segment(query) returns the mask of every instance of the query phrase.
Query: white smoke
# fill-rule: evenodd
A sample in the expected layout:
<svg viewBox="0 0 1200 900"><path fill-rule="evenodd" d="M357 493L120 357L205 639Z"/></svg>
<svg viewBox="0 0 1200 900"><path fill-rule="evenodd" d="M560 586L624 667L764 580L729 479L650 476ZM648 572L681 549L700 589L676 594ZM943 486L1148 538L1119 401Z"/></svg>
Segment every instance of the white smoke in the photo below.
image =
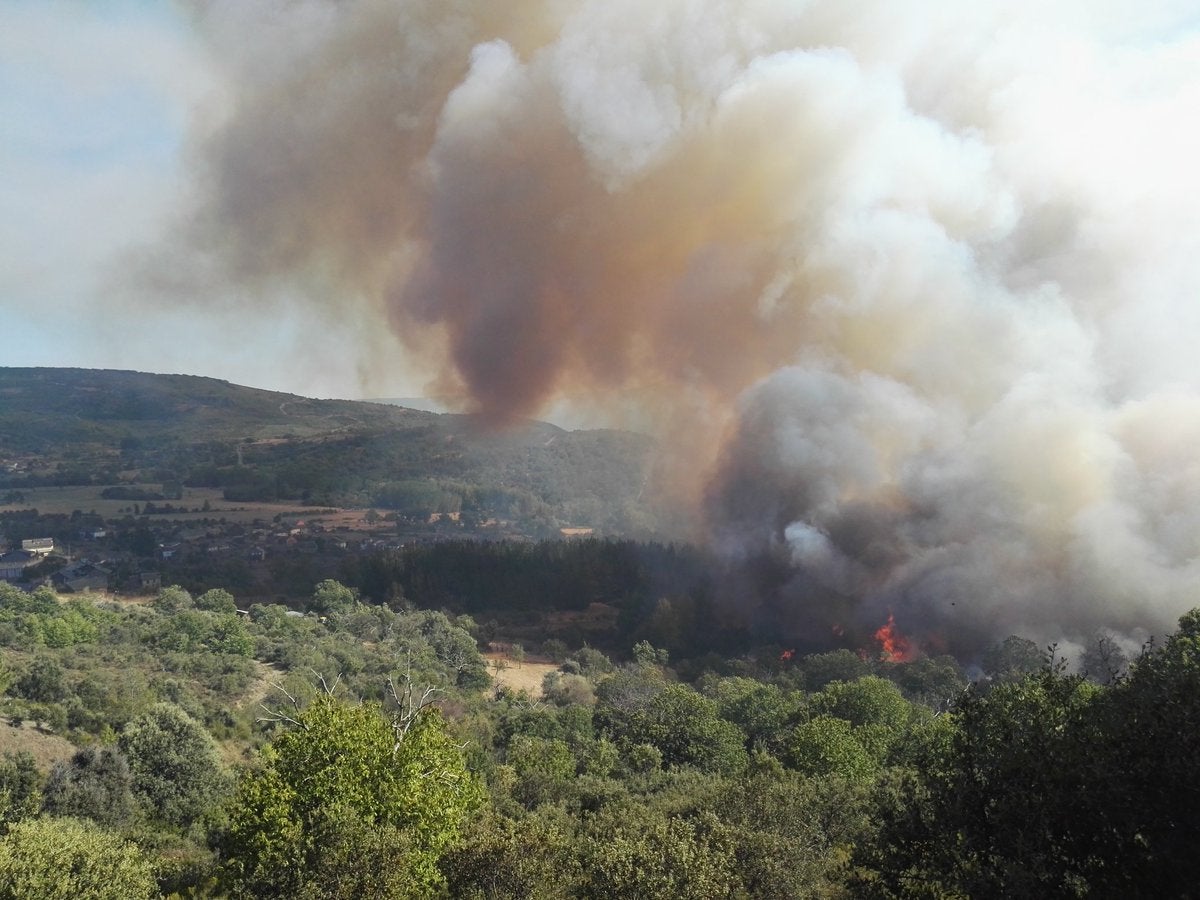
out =
<svg viewBox="0 0 1200 900"><path fill-rule="evenodd" d="M860 2L765 0L582 0L578 3L403 0L195 3L197 21L230 71L227 117L197 137L204 187L187 239L241 281L309 278L316 303L334 295L350 315L383 315L413 348L440 361L439 386L499 422L560 400L637 402L653 409L667 445L707 478L708 534L734 560L776 555L792 569L774 603L807 624L837 617L879 623L894 609L899 627L968 645L1012 632L1081 641L1097 630L1160 629L1196 601L1200 560L1200 367L1194 363L1200 322L1200 25L1188 3Z"/></svg>

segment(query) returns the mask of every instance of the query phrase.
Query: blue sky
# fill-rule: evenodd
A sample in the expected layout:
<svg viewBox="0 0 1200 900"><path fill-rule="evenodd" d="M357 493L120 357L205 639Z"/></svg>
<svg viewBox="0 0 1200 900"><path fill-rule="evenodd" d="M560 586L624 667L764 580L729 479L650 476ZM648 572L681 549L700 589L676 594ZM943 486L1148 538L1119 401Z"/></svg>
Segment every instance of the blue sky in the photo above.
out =
<svg viewBox="0 0 1200 900"><path fill-rule="evenodd" d="M318 329L279 305L263 307L258 319L240 319L237 340L231 340L229 321L169 300L154 308L131 303L119 274L126 261L168 229L188 183L183 163L190 120L219 91L219 82L184 14L172 4L155 0L112 2L77 0L0 0L0 366L75 366L205 374L247 384L314 395L358 396L362 392L348 347L352 336L325 322ZM374 392L412 393L402 379L394 384L374 385Z"/></svg>

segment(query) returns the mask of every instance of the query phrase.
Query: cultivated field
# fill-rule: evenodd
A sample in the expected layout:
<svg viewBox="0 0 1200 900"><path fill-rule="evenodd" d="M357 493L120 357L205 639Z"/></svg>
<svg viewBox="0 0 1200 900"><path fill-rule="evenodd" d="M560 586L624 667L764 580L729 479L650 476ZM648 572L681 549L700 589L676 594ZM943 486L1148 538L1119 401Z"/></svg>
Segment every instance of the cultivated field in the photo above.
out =
<svg viewBox="0 0 1200 900"><path fill-rule="evenodd" d="M180 500L151 501L159 508L168 503L187 512L155 513L154 519L188 522L210 518L223 518L228 522L248 524L258 520L270 521L276 514L308 516L339 528L367 528L363 520L366 510L327 509L295 504L231 502L224 500L220 488L186 488ZM70 514L77 510L83 513L94 513L106 518L118 518L136 504L142 509L146 502L123 499L107 499L100 496L105 486L23 488L24 502L17 504L0 504L0 511L35 508L42 514ZM155 489L158 485L143 485L148 489Z"/></svg>

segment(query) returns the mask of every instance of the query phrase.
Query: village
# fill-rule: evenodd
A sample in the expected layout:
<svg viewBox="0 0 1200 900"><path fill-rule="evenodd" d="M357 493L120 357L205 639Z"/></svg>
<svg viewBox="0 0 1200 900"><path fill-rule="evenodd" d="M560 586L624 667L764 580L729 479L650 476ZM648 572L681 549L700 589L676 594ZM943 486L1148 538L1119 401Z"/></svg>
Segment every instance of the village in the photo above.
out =
<svg viewBox="0 0 1200 900"><path fill-rule="evenodd" d="M335 575L347 558L400 551L406 546L450 540L493 541L529 541L548 538L572 539L594 535L592 527L568 526L546 533L525 523L453 512L406 516L372 509L315 508L232 505L206 499L198 508L150 501L122 506L109 514L75 509L68 513L39 511L34 497L6 497L0 511L0 580L31 591L45 584L59 593L108 592L129 595L152 594L165 585L176 583L202 584L214 578L248 596L270 596L285 590L288 581Z"/></svg>

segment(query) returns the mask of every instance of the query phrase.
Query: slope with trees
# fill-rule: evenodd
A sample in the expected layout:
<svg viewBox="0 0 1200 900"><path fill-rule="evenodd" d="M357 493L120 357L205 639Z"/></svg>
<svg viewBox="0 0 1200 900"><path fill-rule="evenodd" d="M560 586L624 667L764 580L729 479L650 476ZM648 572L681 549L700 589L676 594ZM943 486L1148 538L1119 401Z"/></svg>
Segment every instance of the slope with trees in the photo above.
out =
<svg viewBox="0 0 1200 900"><path fill-rule="evenodd" d="M1070 673L1052 656L1035 663L1019 639L1002 642L987 657L988 674L970 685L947 657L900 663L831 651L783 661L770 645L684 661L643 638L619 655L550 638L544 650L561 661L538 696L491 686L477 646L485 631L473 618L424 609L375 605L344 583L326 580L312 587L310 615L268 604L229 619L229 594L164 588L150 606L118 606L97 598L0 595L7 618L5 715L69 737L79 748L47 770L20 753L0 760L0 896L52 896L419 897L785 897L1188 896L1195 838L1196 722L1200 714L1200 611L1183 616L1178 632L1153 645L1121 675ZM87 625L64 645L49 622L75 617Z"/></svg>

